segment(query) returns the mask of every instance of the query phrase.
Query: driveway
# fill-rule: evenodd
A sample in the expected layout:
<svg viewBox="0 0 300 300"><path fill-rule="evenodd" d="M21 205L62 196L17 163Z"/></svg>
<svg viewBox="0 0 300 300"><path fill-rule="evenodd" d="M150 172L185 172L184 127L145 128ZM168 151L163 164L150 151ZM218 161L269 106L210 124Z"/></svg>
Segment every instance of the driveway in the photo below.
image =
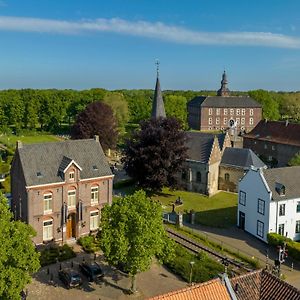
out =
<svg viewBox="0 0 300 300"><path fill-rule="evenodd" d="M168 292L174 290L186 287L187 283L178 278L162 266L155 262L149 270L138 275L137 282L138 293L135 295L128 295L128 290L131 284L131 280L125 275L107 265L104 261L102 256L98 256L96 260L104 270L105 276L102 284L89 283L84 277L84 283L81 289L73 289L67 290L60 281L57 275L60 264L49 265L49 275L48 272L48 267L43 267L34 275L32 283L27 286L28 292L28 300L56 300L60 299L65 300L69 299L76 300L81 300L88 299L92 300L125 299L143 299ZM67 267L71 267L72 261L74 269L78 270L78 265L84 258L86 261L93 260L95 256L84 253L79 253L77 257L66 262L62 262L62 268ZM49 281L52 273L54 282L56 286L51 285Z"/></svg>
<svg viewBox="0 0 300 300"><path fill-rule="evenodd" d="M256 238L250 234L236 227L226 228L217 228L209 227L201 225L193 225L186 223L184 225L188 227L197 233L208 236L207 238L217 242L224 245L224 247L230 248L236 251L243 253L260 261L261 265L265 267L267 264L274 265L274 259L278 258L278 254L274 248ZM286 281L300 290L300 263L290 258L287 258L285 263L281 265L281 270L285 277ZM293 269L291 268L293 263Z"/></svg>

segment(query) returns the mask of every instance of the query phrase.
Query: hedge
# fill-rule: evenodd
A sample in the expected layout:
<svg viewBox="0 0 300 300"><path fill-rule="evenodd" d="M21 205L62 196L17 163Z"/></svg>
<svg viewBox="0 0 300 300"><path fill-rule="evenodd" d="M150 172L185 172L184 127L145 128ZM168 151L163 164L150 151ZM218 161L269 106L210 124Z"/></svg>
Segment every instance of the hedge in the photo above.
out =
<svg viewBox="0 0 300 300"><path fill-rule="evenodd" d="M272 246L283 246L284 243L286 243L286 246L288 251L288 255L293 258L300 261L300 243L294 241L279 234L275 233L269 233L267 236L268 244Z"/></svg>
<svg viewBox="0 0 300 300"><path fill-rule="evenodd" d="M45 249L41 251L40 260L41 266L45 266L47 265L56 263L58 261L63 261L71 258L76 257L76 253L73 250L69 245L66 244L62 246L55 246L48 248Z"/></svg>

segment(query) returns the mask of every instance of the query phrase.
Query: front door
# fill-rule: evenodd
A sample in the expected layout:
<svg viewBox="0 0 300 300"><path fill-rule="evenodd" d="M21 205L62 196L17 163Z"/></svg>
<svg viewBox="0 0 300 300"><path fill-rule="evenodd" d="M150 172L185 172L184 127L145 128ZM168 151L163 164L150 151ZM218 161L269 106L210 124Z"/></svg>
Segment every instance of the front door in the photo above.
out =
<svg viewBox="0 0 300 300"><path fill-rule="evenodd" d="M66 227L66 233L67 239L75 238L76 236L76 217L75 213L73 213L68 216Z"/></svg>
<svg viewBox="0 0 300 300"><path fill-rule="evenodd" d="M245 213L240 211L239 212L239 227L244 230L245 230Z"/></svg>

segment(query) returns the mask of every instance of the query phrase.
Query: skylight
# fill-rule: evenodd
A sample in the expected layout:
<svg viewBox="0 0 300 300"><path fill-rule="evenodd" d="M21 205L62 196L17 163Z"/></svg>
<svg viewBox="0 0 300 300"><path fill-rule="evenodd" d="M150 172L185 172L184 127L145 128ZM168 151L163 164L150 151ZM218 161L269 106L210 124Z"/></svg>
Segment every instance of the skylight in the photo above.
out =
<svg viewBox="0 0 300 300"><path fill-rule="evenodd" d="M43 176L41 172L39 170L36 174L37 177L42 177Z"/></svg>
<svg viewBox="0 0 300 300"><path fill-rule="evenodd" d="M98 167L95 165L93 165L93 170L98 170Z"/></svg>

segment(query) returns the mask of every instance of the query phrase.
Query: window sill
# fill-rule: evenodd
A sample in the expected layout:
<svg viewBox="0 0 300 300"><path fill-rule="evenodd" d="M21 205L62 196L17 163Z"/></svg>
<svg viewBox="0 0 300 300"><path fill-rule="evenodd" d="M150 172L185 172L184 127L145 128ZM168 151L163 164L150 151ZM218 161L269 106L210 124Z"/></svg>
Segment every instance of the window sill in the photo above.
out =
<svg viewBox="0 0 300 300"><path fill-rule="evenodd" d="M52 209L50 212L50 210L48 211L44 211L44 215L48 215L53 213Z"/></svg>

